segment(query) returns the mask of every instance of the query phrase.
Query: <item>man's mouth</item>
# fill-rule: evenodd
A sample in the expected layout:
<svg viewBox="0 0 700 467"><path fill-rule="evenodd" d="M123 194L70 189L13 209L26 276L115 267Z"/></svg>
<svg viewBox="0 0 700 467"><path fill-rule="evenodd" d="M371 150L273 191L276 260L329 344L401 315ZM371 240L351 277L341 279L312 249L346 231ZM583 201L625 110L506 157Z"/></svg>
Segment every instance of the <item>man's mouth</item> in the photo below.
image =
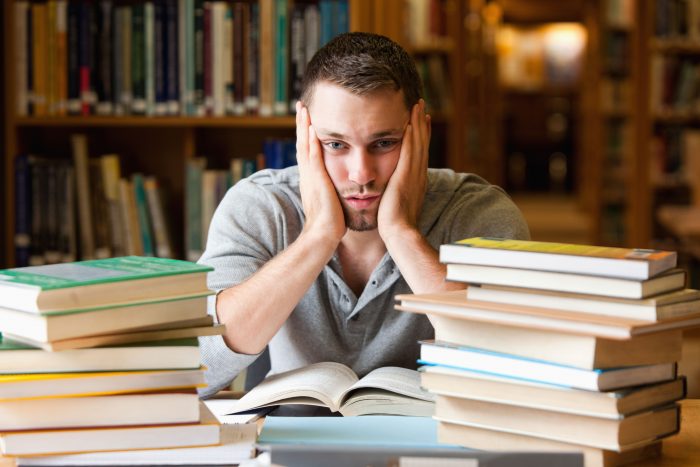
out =
<svg viewBox="0 0 700 467"><path fill-rule="evenodd" d="M346 196L344 198L350 207L359 210L367 209L380 199L381 194L358 194L354 195Z"/></svg>

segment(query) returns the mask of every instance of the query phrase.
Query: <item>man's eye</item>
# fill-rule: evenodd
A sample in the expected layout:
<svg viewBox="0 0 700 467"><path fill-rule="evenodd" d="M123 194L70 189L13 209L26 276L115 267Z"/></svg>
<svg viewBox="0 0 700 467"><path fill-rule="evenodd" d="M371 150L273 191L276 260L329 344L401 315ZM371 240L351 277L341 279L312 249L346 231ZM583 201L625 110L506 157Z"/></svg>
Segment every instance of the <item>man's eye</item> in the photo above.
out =
<svg viewBox="0 0 700 467"><path fill-rule="evenodd" d="M379 149L386 149L394 147L397 143L397 141L395 140L380 140L375 143L375 147Z"/></svg>
<svg viewBox="0 0 700 467"><path fill-rule="evenodd" d="M333 150L338 150L343 149L344 145L341 143L336 141L326 142L326 146Z"/></svg>

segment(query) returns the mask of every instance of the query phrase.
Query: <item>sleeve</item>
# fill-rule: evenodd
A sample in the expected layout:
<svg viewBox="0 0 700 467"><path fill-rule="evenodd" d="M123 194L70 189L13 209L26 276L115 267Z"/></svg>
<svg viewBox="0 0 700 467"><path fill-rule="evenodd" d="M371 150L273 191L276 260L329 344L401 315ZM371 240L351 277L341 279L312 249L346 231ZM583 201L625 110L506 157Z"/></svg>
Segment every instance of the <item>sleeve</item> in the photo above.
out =
<svg viewBox="0 0 700 467"><path fill-rule="evenodd" d="M210 272L207 280L209 288L218 293L247 279L284 248L285 242L297 225L298 214L285 215L283 196L248 180L243 180L230 189L216 210L209 229L206 249L199 262L213 267L214 271ZM206 366L205 377L207 387L200 389L199 394L205 398L230 385L235 376L254 362L261 354L250 355L233 352L225 343L222 336L199 337L202 362ZM216 297L212 297L208 305L208 313L218 322L216 314Z"/></svg>

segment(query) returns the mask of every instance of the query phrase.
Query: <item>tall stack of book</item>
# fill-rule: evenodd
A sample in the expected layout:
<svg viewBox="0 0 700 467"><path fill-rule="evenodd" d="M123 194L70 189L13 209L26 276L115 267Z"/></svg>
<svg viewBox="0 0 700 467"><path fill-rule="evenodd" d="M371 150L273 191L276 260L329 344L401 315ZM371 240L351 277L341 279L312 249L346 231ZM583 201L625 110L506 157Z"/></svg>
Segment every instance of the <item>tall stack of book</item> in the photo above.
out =
<svg viewBox="0 0 700 467"><path fill-rule="evenodd" d="M660 454L662 439L679 431L680 421L678 401L686 395L685 378L677 375L677 361L681 358L682 330L700 324L700 291L685 289L685 272L676 269L676 253L484 238L473 238L440 247L440 259L447 264L447 280L469 283L467 291L398 296L400 310L427 314L435 329L435 341L421 343L422 385L436 395L439 441L479 449L583 451L586 467L619 465Z"/></svg>
<svg viewBox="0 0 700 467"><path fill-rule="evenodd" d="M4 456L19 456L97 451L167 448L219 444L220 425L198 400L196 388L204 384L197 336L220 334L222 327L213 325L206 311L207 298L211 294L206 285L206 274L211 268L183 261L160 258L123 257L117 258L2 270L0 276L0 450Z"/></svg>

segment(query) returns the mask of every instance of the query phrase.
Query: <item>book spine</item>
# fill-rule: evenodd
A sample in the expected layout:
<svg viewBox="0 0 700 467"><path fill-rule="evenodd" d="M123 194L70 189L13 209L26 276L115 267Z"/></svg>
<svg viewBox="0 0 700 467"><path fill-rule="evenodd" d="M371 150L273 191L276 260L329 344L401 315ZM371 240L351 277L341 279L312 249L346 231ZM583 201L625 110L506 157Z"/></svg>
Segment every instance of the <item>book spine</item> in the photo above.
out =
<svg viewBox="0 0 700 467"><path fill-rule="evenodd" d="M119 181L119 205L122 231L121 236L123 240L123 244L124 254L129 255L138 255L142 253L137 246L139 236L138 229L133 224L136 214L132 210L132 195L133 190L132 185L129 180L122 178Z"/></svg>
<svg viewBox="0 0 700 467"><path fill-rule="evenodd" d="M204 115L213 115L213 79L212 54L213 50L212 31L212 6L210 2L205 2L203 6L203 71L203 94L204 100L203 105Z"/></svg>
<svg viewBox="0 0 700 467"><path fill-rule="evenodd" d="M80 114L89 116L92 112L92 83L91 83L93 59L92 52L92 48L95 44L92 41L91 35L93 29L91 24L93 11L93 4L85 2L80 4L79 11L79 37L78 41L79 53L79 90Z"/></svg>
<svg viewBox="0 0 700 467"><path fill-rule="evenodd" d="M126 254L123 236L123 225L126 220L121 218L119 203L119 180L121 175L120 166L120 160L118 154L102 155L100 159L101 178L109 216L110 236L111 243L110 244L115 256L122 256Z"/></svg>
<svg viewBox="0 0 700 467"><path fill-rule="evenodd" d="M67 44L67 33L68 25L67 12L68 4L66 0L58 0L56 8L56 52L57 56L56 61L57 65L56 74L56 89L57 93L56 112L58 116L64 116L67 114L68 90L68 72L67 59L68 55Z"/></svg>
<svg viewBox="0 0 700 467"><path fill-rule="evenodd" d="M27 65L26 72L27 94L27 115L34 115L34 55L33 8L28 4L26 21L27 33L26 47Z"/></svg>
<svg viewBox="0 0 700 467"><path fill-rule="evenodd" d="M320 14L318 6L314 4L309 4L304 10L304 38L305 50L304 55L306 63L311 59L320 47Z"/></svg>
<svg viewBox="0 0 700 467"><path fill-rule="evenodd" d="M144 180L144 188L146 193L153 231L155 243L155 249L157 257L173 258L173 252L167 223L165 217L165 212L159 185L155 177L146 177Z"/></svg>
<svg viewBox="0 0 700 467"><path fill-rule="evenodd" d="M14 40L15 48L15 61L16 65L15 74L16 112L17 116L24 116L29 115L28 91L27 78L28 61L27 50L28 42L27 19L29 8L29 3L25 1L17 1L14 5L15 36Z"/></svg>
<svg viewBox="0 0 700 467"><path fill-rule="evenodd" d="M101 161L98 159L90 159L89 163L90 177L90 181L92 216L94 224L95 252L95 257L99 259L109 258L112 254L110 233L111 229L109 214L109 206L107 201L102 173Z"/></svg>
<svg viewBox="0 0 700 467"><path fill-rule="evenodd" d="M186 226L185 230L186 248L186 257L188 261L197 261L201 255L203 251L202 239L201 235L202 229L202 178L204 169L206 162L204 158L198 158L188 161L186 169Z"/></svg>
<svg viewBox="0 0 700 467"><path fill-rule="evenodd" d="M179 82L179 59L180 61L179 48L180 44L179 37L178 7L177 0L166 0L165 11L165 26L164 41L165 49L164 53L165 61L165 78L167 109L167 114L173 116L178 115L180 111Z"/></svg>
<svg viewBox="0 0 700 467"><path fill-rule="evenodd" d="M132 113L142 115L146 113L146 89L145 66L145 5L136 3L132 7L131 14L132 18L131 37L131 45L130 49L131 55L131 75L132 79L131 110Z"/></svg>
<svg viewBox="0 0 700 467"><path fill-rule="evenodd" d="M96 80L97 96L96 114L100 115L112 115L113 111L113 70L111 61L114 35L113 34L113 5L111 0L102 0L100 3L99 24L98 32L99 38L99 47L95 46L99 52L96 64L99 79Z"/></svg>
<svg viewBox="0 0 700 467"><path fill-rule="evenodd" d="M57 56L56 44L57 32L56 34L57 10L56 0L50 0L46 2L47 14L47 21L45 27L45 33L47 37L47 63L46 78L47 82L46 89L46 110L48 115L56 115L57 89L57 64L56 60Z"/></svg>
<svg viewBox="0 0 700 467"><path fill-rule="evenodd" d="M46 103L47 99L47 63L48 59L47 54L47 33L46 29L47 19L47 4L32 4L32 18L33 70L33 105L34 115L40 116L44 116L48 114Z"/></svg>
<svg viewBox="0 0 700 467"><path fill-rule="evenodd" d="M14 159L15 171L15 225L14 236L15 258L16 266L21 267L28 266L30 253L32 220L32 194L30 157L25 154L20 154Z"/></svg>
<svg viewBox="0 0 700 467"><path fill-rule="evenodd" d="M233 25L234 21L233 14L233 10L230 5L224 4L223 36L222 40L223 46L222 50L223 76L224 100L225 114L232 115L234 112L234 44Z"/></svg>
<svg viewBox="0 0 700 467"><path fill-rule="evenodd" d="M260 98L259 109L260 116L269 116L273 114L274 96L274 86L275 84L274 71L275 60L274 41L275 37L274 32L275 26L274 5L274 0L260 0L259 25L260 23L260 70L259 93Z"/></svg>
<svg viewBox="0 0 700 467"><path fill-rule="evenodd" d="M122 77L122 92L119 98L123 108L124 114L128 114L132 113L133 92L133 70L132 66L133 62L132 44L133 38L133 11L131 6L123 6L122 41L122 62L123 66Z"/></svg>
<svg viewBox="0 0 700 467"><path fill-rule="evenodd" d="M76 192L78 204L78 216L80 235L80 241L81 259L86 260L95 258L95 251L90 191L89 170L88 147L87 137L82 134L75 134L71 136L71 140L76 179Z"/></svg>
<svg viewBox="0 0 700 467"><path fill-rule="evenodd" d="M204 0L194 0L194 79L194 115L201 116L205 115L205 57L204 18Z"/></svg>
<svg viewBox="0 0 700 467"><path fill-rule="evenodd" d="M144 6L144 53L145 57L144 64L145 96L146 109L145 114L151 116L156 114L155 81L155 10L153 2L146 2Z"/></svg>
<svg viewBox="0 0 700 467"><path fill-rule="evenodd" d="M185 0L186 9L185 36L186 39L185 52L186 67L184 84L186 108L187 115L196 115L195 100L196 68L196 59L197 55L195 27L195 4L194 0Z"/></svg>
<svg viewBox="0 0 700 467"><path fill-rule="evenodd" d="M167 115L168 105L166 85L167 78L166 59L166 45L165 5L162 0L157 0L153 3L154 15L153 38L153 55L154 63L153 67L154 79L154 96L155 101L154 108L154 114L160 116Z"/></svg>
<svg viewBox="0 0 700 467"><path fill-rule="evenodd" d="M62 255L61 262L72 262L77 260L76 205L76 198L75 196L76 184L74 168L70 164L66 163L62 165L62 173L63 173L61 185L62 189L62 194L60 206L60 211L63 217L61 221L61 229L60 248Z"/></svg>
<svg viewBox="0 0 700 467"><path fill-rule="evenodd" d="M81 110L80 99L80 6L74 2L68 2L68 39L67 78L68 94L67 111L69 115L79 115Z"/></svg>
<svg viewBox="0 0 700 467"><path fill-rule="evenodd" d="M44 162L37 158L30 159L31 169L31 211L32 215L31 226L31 236L30 245L29 266L34 266L43 265L45 262L44 252L46 251L46 222L47 218L46 213L46 183Z"/></svg>
<svg viewBox="0 0 700 467"><path fill-rule="evenodd" d="M275 7L276 22L275 29L275 86L274 111L274 115L286 115L288 111L288 84L289 78L288 67L288 50L289 46L288 29L288 4L287 0L277 0Z"/></svg>
<svg viewBox="0 0 700 467"><path fill-rule="evenodd" d="M155 256L155 251L153 243L153 238L147 199L144 184L144 178L142 174L137 173L132 175L133 193L135 201L137 217L143 251L143 255L148 256Z"/></svg>
<svg viewBox="0 0 700 467"><path fill-rule="evenodd" d="M247 85L246 81L245 66L246 64L245 55L247 48L246 42L249 19L249 4L239 1L234 4L233 19L233 71L234 75L233 80L233 115L243 115L246 113L245 106L245 90Z"/></svg>
<svg viewBox="0 0 700 467"><path fill-rule="evenodd" d="M246 42L246 71L245 106L247 114L258 114L260 105L259 93L260 81L260 28L259 7L258 3L252 3L249 8L248 34Z"/></svg>
<svg viewBox="0 0 700 467"><path fill-rule="evenodd" d="M118 116L125 116L125 110L121 97L124 91L124 72L123 51L124 39L123 35L124 11L124 7L119 7L114 9L113 38L112 56L113 70L113 81L114 85L113 92L113 104L114 114Z"/></svg>
<svg viewBox="0 0 700 467"><path fill-rule="evenodd" d="M290 24L290 58L289 62L290 66L289 94L290 98L289 105L289 113L295 113L295 106L300 97L302 81L306 61L304 53L305 49L304 13L305 5L296 3L293 7Z"/></svg>
<svg viewBox="0 0 700 467"><path fill-rule="evenodd" d="M320 45L323 46L332 39L334 30L333 23L334 23L333 10L333 4L332 0L320 0L319 4L320 24Z"/></svg>

